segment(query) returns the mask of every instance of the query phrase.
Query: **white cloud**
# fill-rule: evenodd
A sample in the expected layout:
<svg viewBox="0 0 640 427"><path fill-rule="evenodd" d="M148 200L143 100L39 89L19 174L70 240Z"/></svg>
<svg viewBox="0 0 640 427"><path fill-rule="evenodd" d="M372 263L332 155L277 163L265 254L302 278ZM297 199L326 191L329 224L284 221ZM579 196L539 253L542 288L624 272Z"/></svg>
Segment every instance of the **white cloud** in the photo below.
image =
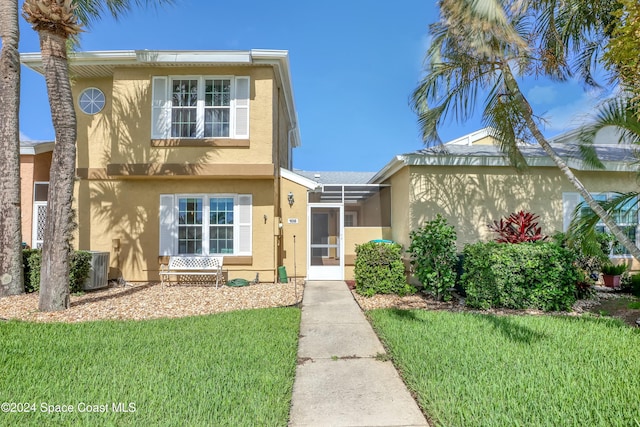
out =
<svg viewBox="0 0 640 427"><path fill-rule="evenodd" d="M20 141L29 141L33 139L29 137L29 136L25 134L21 131L20 132L19 137Z"/></svg>
<svg viewBox="0 0 640 427"><path fill-rule="evenodd" d="M534 104L543 105L547 105L555 103L557 92L557 88L553 86L540 86L536 85L530 89L526 95L528 100Z"/></svg>
<svg viewBox="0 0 640 427"><path fill-rule="evenodd" d="M584 92L581 96L565 104L557 104L542 115L546 122L545 131L564 131L574 129L582 125L589 120L596 107L601 100L598 96L589 92Z"/></svg>

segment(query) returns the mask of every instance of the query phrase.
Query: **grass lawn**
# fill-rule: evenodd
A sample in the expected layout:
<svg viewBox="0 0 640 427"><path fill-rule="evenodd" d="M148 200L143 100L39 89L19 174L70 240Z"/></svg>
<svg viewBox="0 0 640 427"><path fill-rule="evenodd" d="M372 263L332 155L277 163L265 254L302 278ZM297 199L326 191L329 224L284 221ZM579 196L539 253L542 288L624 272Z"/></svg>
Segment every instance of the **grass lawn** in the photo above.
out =
<svg viewBox="0 0 640 427"><path fill-rule="evenodd" d="M0 425L149 425L178 426L192 425L265 426L286 426L295 373L300 310L292 307L231 312L209 316L143 321L105 321L74 324L47 324L16 322L0 322L0 402L14 402L9 409L31 412L7 413L5 404L0 412ZM70 409L74 412L56 412Z"/></svg>
<svg viewBox="0 0 640 427"><path fill-rule="evenodd" d="M640 426L640 332L613 320L588 317L508 316L412 310L371 310L368 315L410 388L415 392L422 407L435 425L468 427L476 426Z"/></svg>

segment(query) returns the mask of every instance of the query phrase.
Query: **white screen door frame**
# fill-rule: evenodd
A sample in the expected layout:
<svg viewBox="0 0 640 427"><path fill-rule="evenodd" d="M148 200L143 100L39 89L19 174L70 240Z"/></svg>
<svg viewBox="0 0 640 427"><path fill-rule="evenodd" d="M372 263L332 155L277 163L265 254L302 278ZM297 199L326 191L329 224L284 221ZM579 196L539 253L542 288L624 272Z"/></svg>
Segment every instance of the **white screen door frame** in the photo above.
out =
<svg viewBox="0 0 640 427"><path fill-rule="evenodd" d="M307 219L307 234L308 238L307 253L307 272L308 280L344 280L344 225L343 221L344 209L343 204L311 203L308 206Z"/></svg>

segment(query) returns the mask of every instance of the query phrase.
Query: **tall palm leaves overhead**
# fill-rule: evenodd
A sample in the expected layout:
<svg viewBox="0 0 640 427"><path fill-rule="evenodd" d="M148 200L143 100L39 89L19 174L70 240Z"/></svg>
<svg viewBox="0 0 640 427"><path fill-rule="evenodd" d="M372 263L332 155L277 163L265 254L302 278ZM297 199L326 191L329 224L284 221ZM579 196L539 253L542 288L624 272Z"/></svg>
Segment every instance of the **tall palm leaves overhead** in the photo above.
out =
<svg viewBox="0 0 640 427"><path fill-rule="evenodd" d="M463 123L473 115L479 103L483 106L482 121L495 130L493 136L514 165L519 168L526 168L526 162L519 149L519 141L536 141L611 231L636 259L640 259L640 251L615 223L612 217L598 204L562 158L555 152L540 130L540 119L536 116L520 88L518 80L543 75L558 80L565 80L572 75L571 58L582 68L580 74L587 84L595 84L591 76L591 59L584 65L585 57L576 57L576 49L594 44L599 45L598 38L602 32L594 31L594 26L605 8L595 7L586 12L580 9L581 0L576 1L476 0L443 0L439 2L440 20L430 26L431 45L428 49L425 62L425 75L413 95L412 104L417 113L425 144L437 144L441 142L438 131L448 118Z"/></svg>

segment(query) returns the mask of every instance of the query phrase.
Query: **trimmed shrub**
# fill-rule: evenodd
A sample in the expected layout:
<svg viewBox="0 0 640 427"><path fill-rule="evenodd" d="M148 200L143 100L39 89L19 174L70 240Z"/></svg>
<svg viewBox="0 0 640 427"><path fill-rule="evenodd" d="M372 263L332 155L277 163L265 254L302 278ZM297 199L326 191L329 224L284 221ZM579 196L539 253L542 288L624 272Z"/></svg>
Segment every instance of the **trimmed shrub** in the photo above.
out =
<svg viewBox="0 0 640 427"><path fill-rule="evenodd" d="M447 300L451 299L450 290L455 286L458 258L455 243L457 237L454 227L449 224L439 213L435 219L427 222L419 229L410 232L411 243L408 250L411 255L411 263L414 267L415 275L427 291L431 292L437 300Z"/></svg>
<svg viewBox="0 0 640 427"><path fill-rule="evenodd" d="M70 292L75 293L83 291L83 286L90 273L92 256L90 252L84 251L74 251L71 256L70 261L70 276L69 278Z"/></svg>
<svg viewBox="0 0 640 427"><path fill-rule="evenodd" d="M91 265L91 254L86 251L74 251L71 256L70 261L70 272L69 276L70 292L75 293L82 292L84 282L89 276ZM24 284L26 293L30 293L39 291L40 283L41 251L36 249L23 250L24 274Z"/></svg>
<svg viewBox="0 0 640 427"><path fill-rule="evenodd" d="M37 249L23 249L23 276L25 292L30 293L39 291L40 279L41 251Z"/></svg>
<svg viewBox="0 0 640 427"><path fill-rule="evenodd" d="M576 283L579 278L578 271L574 264L575 256L572 252L554 243L545 242L513 244L501 244L491 242L469 245L464 248L464 273L462 280L467 296L466 303L469 307L485 309L497 308L523 309L528 308L549 311L569 310L576 299Z"/></svg>
<svg viewBox="0 0 640 427"><path fill-rule="evenodd" d="M364 296L372 296L376 294L397 294L402 296L415 293L416 289L412 286L406 283L406 278L404 274L404 264L401 258L401 246L394 243L387 243L369 242L356 246L355 276L356 288L356 292Z"/></svg>

